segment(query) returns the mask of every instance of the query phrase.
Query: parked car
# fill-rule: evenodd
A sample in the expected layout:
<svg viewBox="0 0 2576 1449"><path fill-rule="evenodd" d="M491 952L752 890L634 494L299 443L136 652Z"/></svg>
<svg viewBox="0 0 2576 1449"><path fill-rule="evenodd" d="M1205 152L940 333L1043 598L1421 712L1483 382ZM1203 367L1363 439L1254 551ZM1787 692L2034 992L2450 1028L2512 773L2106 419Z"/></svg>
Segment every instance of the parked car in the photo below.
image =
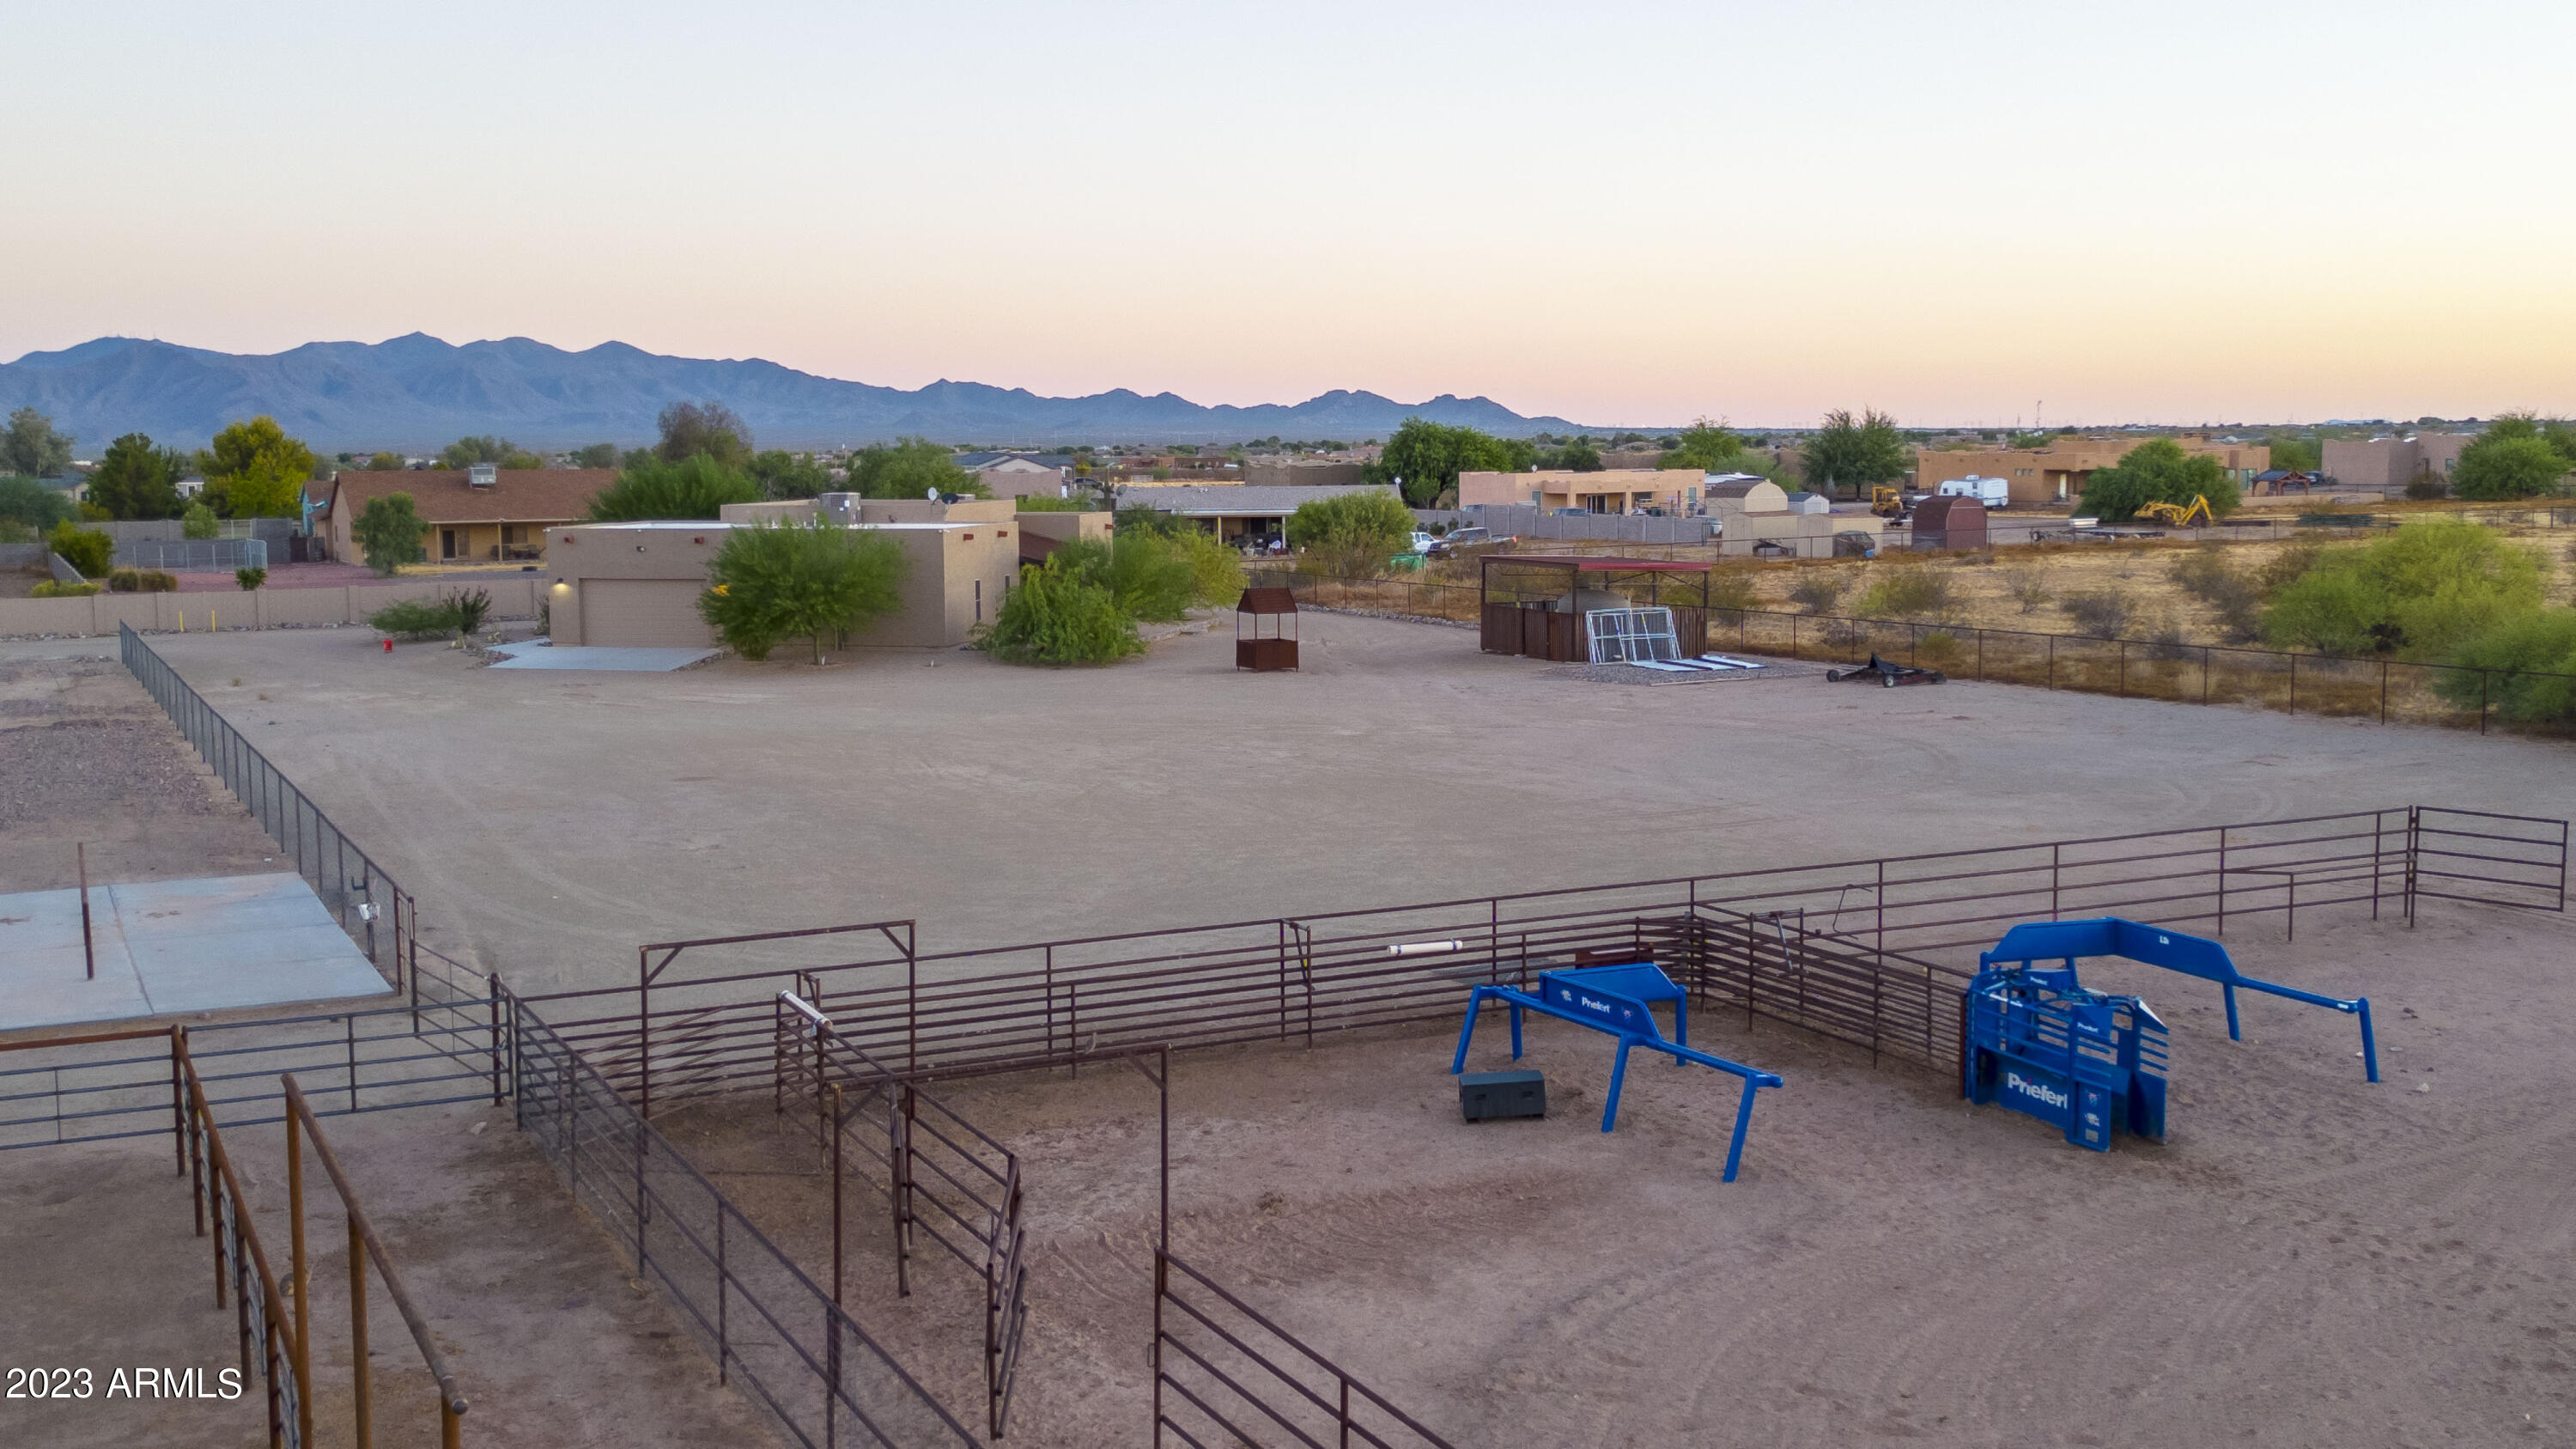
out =
<svg viewBox="0 0 2576 1449"><path fill-rule="evenodd" d="M1462 548L1492 542L1489 530L1478 526L1455 528L1442 538L1435 539L1429 550L1432 555L1437 556L1450 553Z"/></svg>

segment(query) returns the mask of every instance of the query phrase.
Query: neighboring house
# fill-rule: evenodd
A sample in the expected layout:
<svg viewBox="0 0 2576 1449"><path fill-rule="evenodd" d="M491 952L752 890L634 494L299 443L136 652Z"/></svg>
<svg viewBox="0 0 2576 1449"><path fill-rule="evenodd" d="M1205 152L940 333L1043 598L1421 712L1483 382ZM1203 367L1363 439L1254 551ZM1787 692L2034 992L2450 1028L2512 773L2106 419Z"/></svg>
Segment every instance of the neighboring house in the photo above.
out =
<svg viewBox="0 0 2576 1449"><path fill-rule="evenodd" d="M546 558L548 531L584 518L593 498L617 479L615 469L509 470L486 464L463 470L368 471L340 469L324 488L322 505L313 518L313 532L328 540L329 557L342 562L364 561L351 529L369 499L397 492L411 494L417 514L431 526L424 540L422 562L540 562Z"/></svg>
<svg viewBox="0 0 2576 1449"><path fill-rule="evenodd" d="M2080 438L2069 436L2054 440L2049 447L2039 449L1937 450L1918 447L1915 486L1925 493L1937 493L1940 483L1976 476L2004 478L2008 485L2010 504L2026 506L2071 501L2082 494L2093 472L2116 465L2126 454L2149 438ZM2220 442L2188 435L2173 438L2188 454L2214 457L2240 486L2247 486L2270 465L2269 445Z"/></svg>
<svg viewBox="0 0 2576 1449"><path fill-rule="evenodd" d="M854 647L955 648L996 615L1021 566L1020 527L1007 500L857 500L845 493L821 499L725 506L723 521L622 523L560 527L549 533L549 629L557 645L652 647L711 647L717 638L697 610L710 562L732 529L770 521L824 518L893 538L909 560L896 611L850 636Z"/></svg>
<svg viewBox="0 0 2576 1449"><path fill-rule="evenodd" d="M1073 477L1073 459L1068 455L1003 452L972 452L955 455L953 462L986 485L998 497L1057 496L1063 485Z"/></svg>
<svg viewBox="0 0 2576 1449"><path fill-rule="evenodd" d="M2358 440L2326 439L2322 446L2321 473L2337 487L2397 491L2422 477L2448 482L2464 449L2476 439L2474 434L2429 433Z"/></svg>
<svg viewBox="0 0 2576 1449"><path fill-rule="evenodd" d="M1641 468L1579 472L1568 470L1466 471L1460 474L1458 506L1533 505L1550 512L1566 508L1602 514L1624 514L1658 510L1674 516L1697 511L1707 476L1690 469L1664 470Z"/></svg>
<svg viewBox="0 0 2576 1449"><path fill-rule="evenodd" d="M1223 485L1134 485L1119 490L1119 507L1144 507L1197 522L1225 541L1283 534L1286 519L1304 502L1366 492L1394 494L1396 490L1385 485L1303 486L1227 484Z"/></svg>

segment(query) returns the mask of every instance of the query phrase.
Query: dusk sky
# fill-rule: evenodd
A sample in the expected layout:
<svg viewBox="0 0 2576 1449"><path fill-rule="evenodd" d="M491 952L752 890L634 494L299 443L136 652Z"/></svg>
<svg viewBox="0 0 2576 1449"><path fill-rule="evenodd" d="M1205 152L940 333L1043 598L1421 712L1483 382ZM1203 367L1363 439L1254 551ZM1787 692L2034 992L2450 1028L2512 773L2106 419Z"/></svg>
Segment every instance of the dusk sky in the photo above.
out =
<svg viewBox="0 0 2576 1449"><path fill-rule="evenodd" d="M0 360L117 333L239 352L412 332L773 360L830 376L908 387L946 376L1063 395L1123 386L1211 403L1291 402L1340 386L1413 400L1448 391L1593 423L1807 425L1826 407L1876 404L1910 423L2258 420L2576 410L2576 118L2564 69L2576 51L2576 4L1970 3L870 5L6 3L10 220L0 231Z"/></svg>

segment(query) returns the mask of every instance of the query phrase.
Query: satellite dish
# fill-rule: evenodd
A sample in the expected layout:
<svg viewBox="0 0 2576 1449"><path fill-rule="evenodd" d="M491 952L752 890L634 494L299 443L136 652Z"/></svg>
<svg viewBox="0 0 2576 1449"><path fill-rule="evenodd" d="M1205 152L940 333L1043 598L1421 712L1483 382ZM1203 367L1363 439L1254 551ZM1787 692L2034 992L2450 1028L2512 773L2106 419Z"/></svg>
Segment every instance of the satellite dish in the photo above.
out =
<svg viewBox="0 0 2576 1449"><path fill-rule="evenodd" d="M935 485L925 488L925 499L936 502L940 496L940 491Z"/></svg>

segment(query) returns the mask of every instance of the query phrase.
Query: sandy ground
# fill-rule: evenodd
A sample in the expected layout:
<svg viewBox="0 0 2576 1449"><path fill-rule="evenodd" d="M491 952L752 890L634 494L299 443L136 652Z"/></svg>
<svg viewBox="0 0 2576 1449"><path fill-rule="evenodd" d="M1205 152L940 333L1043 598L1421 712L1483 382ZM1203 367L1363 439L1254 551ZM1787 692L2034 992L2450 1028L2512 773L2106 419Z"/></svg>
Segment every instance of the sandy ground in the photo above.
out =
<svg viewBox="0 0 2576 1449"><path fill-rule="evenodd" d="M1645 1060L1633 1066L1617 1132L1596 1130L1612 1053L1597 1034L1534 1023L1525 1063L1547 1071L1552 1112L1545 1121L1462 1124L1447 1069L1453 1034L1189 1054L1175 1061L1173 1250L1460 1445L2394 1445L2564 1443L2576 1434L2576 1303L2563 1267L2576 1239L2576 1144L2553 1019L2576 1008L2567 923L2458 908L2432 912L2414 932L2352 920L2237 949L2248 972L2375 1000L2385 1081L2365 1085L2349 1017L2248 997L2246 1042L2229 1044L2215 989L2129 967L2175 1029L2171 1138L2091 1155L2030 1118L1960 1102L1947 1082L1705 1012L1696 1039L1788 1077L1760 1099L1740 1181L1720 1184L1734 1082ZM1114 1068L941 1089L949 1103L1023 1154L1033 1246L1031 1339L1009 1442L1036 1447L1135 1442L1146 1413L1156 1123L1151 1086ZM978 1281L935 1251L916 1258L914 1298L894 1300L882 1200L854 1170L844 1206L853 1303L957 1404L980 1396ZM774 1119L765 1102L679 1113L670 1130L819 1274L829 1263L826 1181L802 1116ZM1507 1062L1499 1017L1479 1037L1471 1070Z"/></svg>
<svg viewBox="0 0 2576 1449"><path fill-rule="evenodd" d="M1861 1442L1928 1434L1938 1442L2515 1442L2504 1414L2563 1415L2568 1151L2543 1023L2566 988L2540 967L2567 954L2557 924L2434 916L2413 940L2303 933L2298 950L2247 961L2378 995L2395 1065L2446 1040L2436 1092L2360 1088L2339 1017L2257 1015L2257 1052L2211 1044L2207 1010L2181 1012L2175 1143L2080 1159L2032 1123L1963 1110L1930 1082L1862 1067L1785 1036L1729 1043L1792 1081L1763 1102L1743 1183L1714 1187L1702 1093L1660 1069L1636 1073L1627 1127L1603 1140L1582 1112L1460 1136L1437 1038L1238 1066L1253 1090L1225 1087L1214 1057L1182 1060L1189 1134L1179 1246L1465 1443ZM1974 685L1878 692L1785 678L1703 689L1627 689L1547 677L1547 665L1481 655L1458 629L1321 614L1306 618L1304 674L1236 675L1224 624L1111 670L1022 671L959 652L580 677L490 671L434 646L383 652L353 630L171 637L156 646L421 900L430 942L525 989L630 980L638 941L914 916L930 949L1682 873L2422 802L2555 816L2576 814L2565 747L2439 731ZM608 1250L517 1139L445 1108L347 1124L387 1238L457 1316L445 1329L495 1438L544 1444L736 1442L747 1420L650 1299L633 1299ZM1020 1436L1057 1421L1133 1443L1139 1294L1144 1088L1086 1072L1081 1084L1023 1084L992 1107L1048 1174L1033 1207L1048 1235ZM159 1144L97 1190L0 1217L0 1253L42 1275L0 1322L12 1342L119 1344L125 1303L100 1270L152 1264L131 1214L179 1223L186 1199L149 1178ZM64 1182L73 1154L0 1157L0 1194L20 1205ZM1606 1051L1538 1036L1553 1082L1598 1092ZM0 645L0 662L96 656L95 640ZM1375 1179L1344 1194L1315 1186L1364 1161Z"/></svg>
<svg viewBox="0 0 2576 1449"><path fill-rule="evenodd" d="M914 917L930 950L1692 873L2425 802L2557 817L2576 815L2576 778L2564 746L2451 732L1970 684L1880 692L1787 677L1709 689L1634 689L1547 678L1550 665L1476 653L1472 633L1440 626L1313 613L1304 619L1306 672L1257 676L1232 670L1230 626L1166 640L1145 658L1106 670L1024 671L965 652L868 656L827 667L725 660L677 674L565 675L480 669L463 653L422 645L385 652L351 630L170 637L155 646L421 900L426 941L524 991L631 981L638 942Z"/></svg>

